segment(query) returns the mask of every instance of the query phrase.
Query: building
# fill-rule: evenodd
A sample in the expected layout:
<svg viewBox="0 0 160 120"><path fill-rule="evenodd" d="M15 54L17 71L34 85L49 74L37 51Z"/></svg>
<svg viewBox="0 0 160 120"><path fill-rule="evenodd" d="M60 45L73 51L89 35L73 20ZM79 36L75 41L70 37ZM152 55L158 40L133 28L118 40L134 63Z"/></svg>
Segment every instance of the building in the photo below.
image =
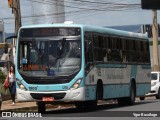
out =
<svg viewBox="0 0 160 120"><path fill-rule="evenodd" d="M4 42L4 24L3 20L0 20L0 43Z"/></svg>
<svg viewBox="0 0 160 120"><path fill-rule="evenodd" d="M33 20L33 24L41 24L48 23L46 24L50 23L48 24L55 23L64 23L65 21L65 13L64 0L44 0L40 2L36 2L33 0L32 1L32 12Z"/></svg>

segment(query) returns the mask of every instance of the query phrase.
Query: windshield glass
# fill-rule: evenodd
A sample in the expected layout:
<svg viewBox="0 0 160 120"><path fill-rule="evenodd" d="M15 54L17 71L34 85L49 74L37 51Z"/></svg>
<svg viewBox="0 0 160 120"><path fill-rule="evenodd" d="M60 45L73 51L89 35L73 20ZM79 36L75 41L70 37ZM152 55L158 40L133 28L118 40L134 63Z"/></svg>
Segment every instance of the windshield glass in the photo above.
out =
<svg viewBox="0 0 160 120"><path fill-rule="evenodd" d="M157 73L151 73L151 80L157 80Z"/></svg>
<svg viewBox="0 0 160 120"><path fill-rule="evenodd" d="M72 74L76 72L80 69L81 61L81 42L80 35L70 36L49 36L51 35L41 37L37 37L37 34L36 37L32 36L32 38L27 37L26 35L23 39L23 37L20 38L19 47L19 52L18 50L19 56L19 69L21 73L27 76L41 76L45 77L50 76L67 76Z"/></svg>

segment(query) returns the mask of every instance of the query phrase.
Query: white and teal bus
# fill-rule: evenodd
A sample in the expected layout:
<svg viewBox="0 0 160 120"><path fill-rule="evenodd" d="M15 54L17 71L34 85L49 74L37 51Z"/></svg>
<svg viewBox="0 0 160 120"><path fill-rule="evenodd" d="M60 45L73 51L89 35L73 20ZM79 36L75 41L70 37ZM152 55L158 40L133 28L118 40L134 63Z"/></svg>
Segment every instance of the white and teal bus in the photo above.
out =
<svg viewBox="0 0 160 120"><path fill-rule="evenodd" d="M76 107L80 108L85 107L89 108L97 105L98 100L106 100L113 99L117 100L119 104L128 104L132 105L135 101L135 97L143 98L145 94L150 91L151 87L150 72L151 74L150 65L149 43L147 35L143 34L128 32L106 28L74 24L47 24L43 25L38 25L21 27L18 35L16 49L16 65L17 97L18 101L36 101L37 103L39 112L45 112L45 104L53 104L65 102L70 102L75 103Z"/></svg>

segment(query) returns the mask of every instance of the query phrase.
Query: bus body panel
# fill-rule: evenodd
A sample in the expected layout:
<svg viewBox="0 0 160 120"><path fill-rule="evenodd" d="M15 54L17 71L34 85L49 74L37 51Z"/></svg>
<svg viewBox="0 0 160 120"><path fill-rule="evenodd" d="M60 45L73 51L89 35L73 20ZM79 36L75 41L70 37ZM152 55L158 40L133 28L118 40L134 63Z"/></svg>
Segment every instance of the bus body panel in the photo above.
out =
<svg viewBox="0 0 160 120"><path fill-rule="evenodd" d="M130 95L130 86L131 80L133 80L134 79L136 83L136 92L137 90L136 96L142 96L146 94L150 89L150 76L148 76L150 69L143 69L141 65L127 65L117 64L115 65L112 64L108 65L96 65L99 67L94 67L90 72L86 78L86 82L87 90L86 90L88 97L86 100L91 100L95 99L96 88L97 82L98 80L102 80L103 84L103 99L108 99L124 97L129 97ZM139 71L138 73L135 71ZM148 66L147 64L146 66Z"/></svg>

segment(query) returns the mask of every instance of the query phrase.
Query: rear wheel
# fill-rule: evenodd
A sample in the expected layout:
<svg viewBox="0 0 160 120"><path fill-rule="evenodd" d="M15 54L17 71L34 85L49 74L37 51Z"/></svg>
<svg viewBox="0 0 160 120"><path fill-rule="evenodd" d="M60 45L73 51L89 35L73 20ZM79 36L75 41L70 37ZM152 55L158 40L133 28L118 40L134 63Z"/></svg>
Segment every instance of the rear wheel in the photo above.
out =
<svg viewBox="0 0 160 120"><path fill-rule="evenodd" d="M37 102L38 112L41 113L45 113L46 109L45 103L41 102Z"/></svg>
<svg viewBox="0 0 160 120"><path fill-rule="evenodd" d="M121 105L133 105L135 102L135 98L136 94L135 87L134 83L132 81L130 92L130 97L124 98L122 98L118 99L118 104Z"/></svg>
<svg viewBox="0 0 160 120"><path fill-rule="evenodd" d="M159 87L158 94L156 95L156 99L160 99L160 89Z"/></svg>
<svg viewBox="0 0 160 120"><path fill-rule="evenodd" d="M144 97L140 97L140 100L144 100L146 98Z"/></svg>

